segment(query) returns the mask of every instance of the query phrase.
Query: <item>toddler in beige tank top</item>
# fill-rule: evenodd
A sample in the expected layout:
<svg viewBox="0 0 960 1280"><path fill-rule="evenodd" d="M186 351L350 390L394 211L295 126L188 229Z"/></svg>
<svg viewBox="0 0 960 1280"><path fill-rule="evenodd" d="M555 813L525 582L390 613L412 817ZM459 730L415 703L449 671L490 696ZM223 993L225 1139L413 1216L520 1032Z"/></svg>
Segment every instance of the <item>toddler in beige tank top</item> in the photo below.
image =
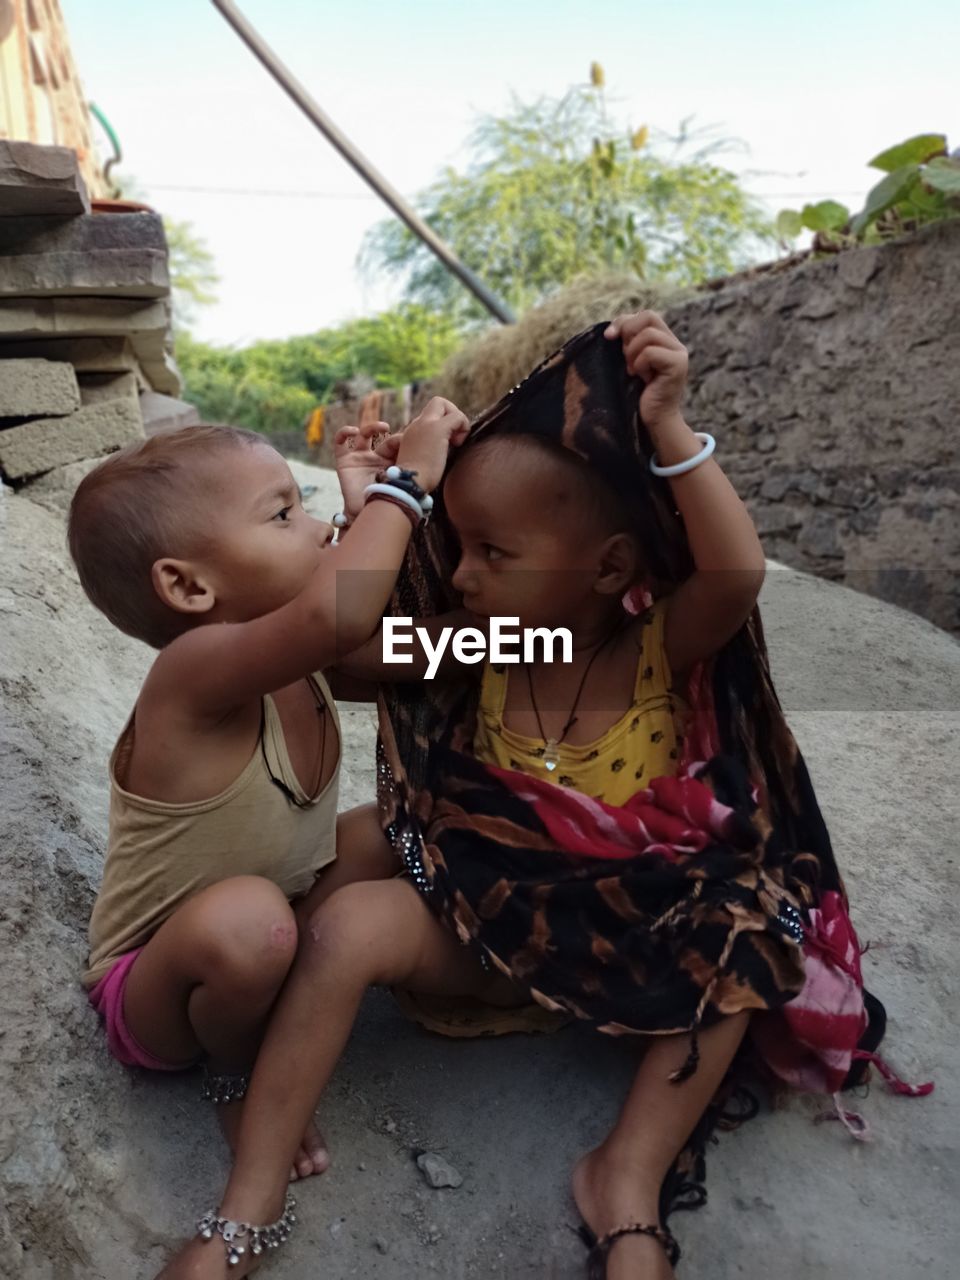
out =
<svg viewBox="0 0 960 1280"><path fill-rule="evenodd" d="M384 424L341 429L335 442L345 509L353 518L347 538L335 544L333 526L307 516L290 469L262 436L228 427L203 426L157 435L107 458L79 484L70 511L69 547L89 600L119 628L159 650L111 757L109 841L102 882L90 923L90 958L82 981L104 1022L110 1052L125 1064L167 1071L204 1062L203 1096L219 1104L228 1136L234 1133L249 1071L272 1009L297 954L300 931L321 902L352 880L386 878L399 870L371 805L337 816L341 737L334 695L324 673L377 631L412 531L426 512L413 492L377 481L387 463L397 463L403 480L414 472L431 488L440 480L451 441L466 434L466 419L447 401L434 400L402 435L375 446ZM321 1172L329 1161L319 1133L309 1124L292 1175Z"/></svg>

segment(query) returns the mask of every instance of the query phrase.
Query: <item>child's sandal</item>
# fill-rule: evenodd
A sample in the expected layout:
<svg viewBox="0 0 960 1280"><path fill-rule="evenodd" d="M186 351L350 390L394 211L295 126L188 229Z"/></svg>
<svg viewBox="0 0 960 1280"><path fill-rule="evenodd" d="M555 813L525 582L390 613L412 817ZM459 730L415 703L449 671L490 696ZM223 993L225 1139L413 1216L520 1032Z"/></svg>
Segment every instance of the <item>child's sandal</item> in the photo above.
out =
<svg viewBox="0 0 960 1280"><path fill-rule="evenodd" d="M204 1241L210 1241L215 1234L220 1236L226 1248L228 1266L232 1267L240 1264L248 1250L253 1257L257 1258L266 1250L276 1249L286 1242L297 1219L293 1212L296 1202L291 1193L287 1191L283 1214L273 1223L262 1227L227 1219L218 1215L217 1211L209 1211L197 1223L198 1233Z"/></svg>
<svg viewBox="0 0 960 1280"><path fill-rule="evenodd" d="M612 1247L623 1235L634 1234L647 1235L657 1240L664 1250L671 1267L675 1267L681 1253L678 1243L669 1231L657 1224L625 1223L609 1231L599 1238L584 1224L580 1229L579 1234L590 1251L587 1259L588 1273L588 1280L605 1280L607 1258Z"/></svg>
<svg viewBox="0 0 960 1280"><path fill-rule="evenodd" d="M204 1064L200 1096L201 1100L219 1104L226 1104L244 1099L250 1080L249 1074L213 1075Z"/></svg>

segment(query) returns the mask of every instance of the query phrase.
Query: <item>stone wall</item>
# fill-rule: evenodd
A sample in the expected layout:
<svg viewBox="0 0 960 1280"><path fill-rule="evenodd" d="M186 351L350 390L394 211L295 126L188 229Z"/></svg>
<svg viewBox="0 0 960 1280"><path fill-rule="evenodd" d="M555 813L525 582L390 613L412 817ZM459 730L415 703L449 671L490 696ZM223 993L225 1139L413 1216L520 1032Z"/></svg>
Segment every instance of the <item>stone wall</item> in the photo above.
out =
<svg viewBox="0 0 960 1280"><path fill-rule="evenodd" d="M690 420L717 435L719 457L752 512L770 557L908 607L953 632L960 627L960 223L938 224L902 241L806 261L791 270L731 280L676 307L667 316L691 351Z"/></svg>
<svg viewBox="0 0 960 1280"><path fill-rule="evenodd" d="M59 474L85 460L94 459L168 425L200 421L195 409L175 399L181 384L172 356L170 286L167 246L161 217L141 208L99 212L93 209L73 149L0 140L0 476L11 483L56 483Z"/></svg>
<svg viewBox="0 0 960 1280"><path fill-rule="evenodd" d="M665 309L665 316L691 350L691 378L688 413L691 423L718 436L718 456L755 518L769 557L907 607L954 633L960 629L960 218L889 244L763 268L721 281ZM358 402L343 402L327 410L330 424L357 420ZM397 425L400 400L385 400L382 416ZM411 398L414 412L434 390L423 383ZM503 366L503 392L517 379L517 369ZM540 325L553 348L564 339L549 326ZM484 360L489 384L490 354L478 346L478 364ZM636 294L638 282L625 281L624 296ZM608 301L590 321L607 319ZM581 295L579 328L586 323Z"/></svg>

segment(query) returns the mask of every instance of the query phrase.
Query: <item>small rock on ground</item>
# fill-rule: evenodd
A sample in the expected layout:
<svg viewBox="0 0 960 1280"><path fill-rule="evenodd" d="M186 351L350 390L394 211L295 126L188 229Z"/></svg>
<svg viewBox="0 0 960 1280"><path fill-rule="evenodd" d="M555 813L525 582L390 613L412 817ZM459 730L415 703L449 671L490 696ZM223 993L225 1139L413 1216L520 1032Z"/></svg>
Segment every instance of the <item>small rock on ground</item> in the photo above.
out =
<svg viewBox="0 0 960 1280"><path fill-rule="evenodd" d="M463 1182L462 1175L450 1164L434 1153L426 1152L417 1158L417 1166L423 1173L428 1185L436 1189L447 1188L459 1188Z"/></svg>

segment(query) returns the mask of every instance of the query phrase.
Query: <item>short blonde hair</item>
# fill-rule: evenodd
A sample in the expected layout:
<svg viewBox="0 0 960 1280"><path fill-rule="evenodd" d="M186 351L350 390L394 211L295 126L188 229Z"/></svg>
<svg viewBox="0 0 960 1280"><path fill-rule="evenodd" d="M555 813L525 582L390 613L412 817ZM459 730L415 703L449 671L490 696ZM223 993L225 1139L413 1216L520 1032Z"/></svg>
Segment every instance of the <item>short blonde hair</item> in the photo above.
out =
<svg viewBox="0 0 960 1280"><path fill-rule="evenodd" d="M85 593L94 605L121 631L160 649L192 625L189 619L164 605L153 587L152 566L159 558L195 554L205 541L202 517L204 484L210 478L206 465L219 450L268 443L258 434L229 426L204 425L158 434L109 456L85 477L72 498L68 528L69 548Z"/></svg>

